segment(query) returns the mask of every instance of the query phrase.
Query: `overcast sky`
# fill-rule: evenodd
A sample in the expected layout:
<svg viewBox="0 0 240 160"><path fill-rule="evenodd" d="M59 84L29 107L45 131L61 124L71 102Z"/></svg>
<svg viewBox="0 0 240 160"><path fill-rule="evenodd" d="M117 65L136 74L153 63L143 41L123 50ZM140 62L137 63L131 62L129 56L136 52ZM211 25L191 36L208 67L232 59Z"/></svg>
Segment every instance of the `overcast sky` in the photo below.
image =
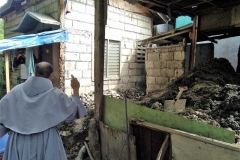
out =
<svg viewBox="0 0 240 160"><path fill-rule="evenodd" d="M8 0L0 0L0 6L4 5L7 1Z"/></svg>

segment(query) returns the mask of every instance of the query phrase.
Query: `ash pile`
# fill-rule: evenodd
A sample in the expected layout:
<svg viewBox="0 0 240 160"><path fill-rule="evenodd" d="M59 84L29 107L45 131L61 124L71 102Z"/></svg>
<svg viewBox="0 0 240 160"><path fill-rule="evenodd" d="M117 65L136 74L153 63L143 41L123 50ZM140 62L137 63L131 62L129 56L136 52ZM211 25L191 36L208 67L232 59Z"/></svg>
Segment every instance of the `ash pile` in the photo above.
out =
<svg viewBox="0 0 240 160"><path fill-rule="evenodd" d="M180 99L186 99L186 106L185 110L177 113L175 113L189 119L196 120L200 122L227 129L236 132L235 142L240 144L240 79L237 75L234 69L227 59L223 58L215 58L204 62L199 65L195 67L187 73L180 77L175 81L164 88L160 91L154 92L143 98L143 101L137 103L148 107L162 111L164 111L164 100L174 100L179 91L178 88L182 86L187 86L189 90L184 91Z"/></svg>

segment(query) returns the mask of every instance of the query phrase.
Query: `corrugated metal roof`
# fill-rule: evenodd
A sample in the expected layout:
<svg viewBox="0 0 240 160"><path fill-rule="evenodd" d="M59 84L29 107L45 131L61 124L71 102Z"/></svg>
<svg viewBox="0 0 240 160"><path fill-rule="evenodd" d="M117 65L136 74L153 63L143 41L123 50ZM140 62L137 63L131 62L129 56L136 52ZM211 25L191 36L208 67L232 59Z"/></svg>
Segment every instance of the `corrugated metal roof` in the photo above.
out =
<svg viewBox="0 0 240 160"><path fill-rule="evenodd" d="M34 12L26 12L22 20L19 24L18 27L15 28L10 31L14 32L18 32L25 33L31 31L33 31L38 24L39 23L49 24L54 25L60 25L60 22L59 22L53 18L48 15L44 14L42 14Z"/></svg>

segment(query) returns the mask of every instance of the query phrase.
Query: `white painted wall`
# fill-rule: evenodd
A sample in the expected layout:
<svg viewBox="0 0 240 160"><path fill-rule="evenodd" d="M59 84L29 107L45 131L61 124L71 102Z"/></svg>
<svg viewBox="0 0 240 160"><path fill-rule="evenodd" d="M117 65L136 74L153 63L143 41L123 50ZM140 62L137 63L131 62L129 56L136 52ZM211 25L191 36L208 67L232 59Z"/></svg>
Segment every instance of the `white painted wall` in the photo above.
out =
<svg viewBox="0 0 240 160"><path fill-rule="evenodd" d="M218 58L222 57L228 59L232 65L235 70L236 70L237 65L238 61L238 56L237 58L238 51L240 44L240 36L236 37L234 37L221 40L218 40L218 44L214 44L214 57Z"/></svg>

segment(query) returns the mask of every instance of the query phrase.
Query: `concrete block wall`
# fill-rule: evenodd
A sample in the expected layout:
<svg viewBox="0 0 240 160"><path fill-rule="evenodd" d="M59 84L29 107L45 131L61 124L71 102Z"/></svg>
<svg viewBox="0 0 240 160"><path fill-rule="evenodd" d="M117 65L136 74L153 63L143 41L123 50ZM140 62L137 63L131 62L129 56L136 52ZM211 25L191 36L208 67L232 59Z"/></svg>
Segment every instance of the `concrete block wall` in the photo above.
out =
<svg viewBox="0 0 240 160"><path fill-rule="evenodd" d="M94 74L94 10L94 0L71 0L69 3L70 13L65 16L64 28L69 32L69 41L65 43L65 91L67 94L71 94L70 81L72 73L80 80L81 86L81 93L87 93L94 90L93 74ZM146 75L145 74L145 67L144 63L137 63L136 60L137 49L136 40L144 39L151 36L151 18L146 17L110 6L108 6L108 16L106 28L106 39L120 41L121 45L120 62L120 77L116 79L104 79L104 90L111 89L117 89L115 88L124 89L134 87L138 85L145 84Z"/></svg>
<svg viewBox="0 0 240 160"><path fill-rule="evenodd" d="M46 0L42 2L41 2L30 7L25 9L24 11L18 14L17 14L15 10L12 12L3 17L4 21L4 27L5 31L4 34L5 38L10 38L16 36L23 35L23 33L19 33L11 32L11 28L12 29L18 26L22 19L25 14L25 11L29 11L46 14L49 15L55 19L58 20L59 10L59 5L58 0ZM26 6L30 4L27 4L29 3L33 3L28 1L28 3L27 2Z"/></svg>
<svg viewBox="0 0 240 160"><path fill-rule="evenodd" d="M183 74L184 72L185 54L184 47L181 45L172 45L170 46L163 46L155 48L147 48L146 55L145 59L146 59L145 63L146 71L146 81L147 87L146 92L149 93L160 89Z"/></svg>

